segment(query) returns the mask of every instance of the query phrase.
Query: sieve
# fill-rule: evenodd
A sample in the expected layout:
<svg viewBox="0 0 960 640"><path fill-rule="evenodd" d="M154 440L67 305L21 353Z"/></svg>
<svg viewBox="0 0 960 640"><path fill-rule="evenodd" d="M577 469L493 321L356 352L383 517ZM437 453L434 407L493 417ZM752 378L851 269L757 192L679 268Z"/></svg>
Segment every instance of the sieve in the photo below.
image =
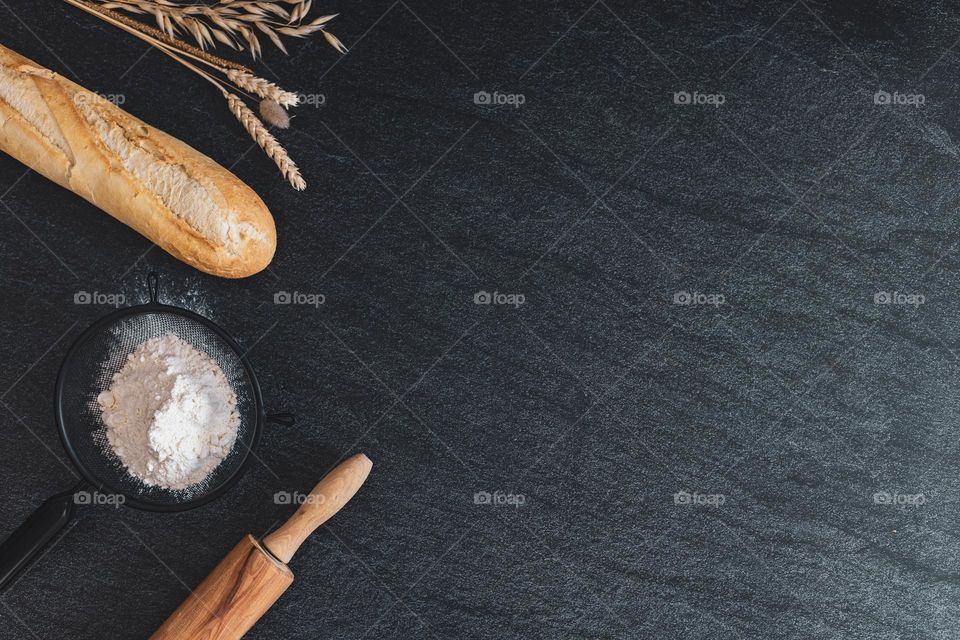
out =
<svg viewBox="0 0 960 640"><path fill-rule="evenodd" d="M111 312L86 329L71 346L58 373L55 391L55 416L61 442L82 479L74 489L49 498L0 546L0 589L4 588L71 519L75 504L103 503L161 512L183 511L205 504L225 493L241 477L258 442L264 421L292 422L290 414L265 415L259 383L245 353L227 333L209 319L185 309L160 303L158 277L151 272L147 277L149 302ZM174 334L197 349L206 352L225 374L236 396L236 410L240 418L236 442L228 455L201 483L177 491L149 485L129 474L107 443L105 429L96 400L99 393L109 387L113 376L125 364L127 355L148 340L169 333Z"/></svg>

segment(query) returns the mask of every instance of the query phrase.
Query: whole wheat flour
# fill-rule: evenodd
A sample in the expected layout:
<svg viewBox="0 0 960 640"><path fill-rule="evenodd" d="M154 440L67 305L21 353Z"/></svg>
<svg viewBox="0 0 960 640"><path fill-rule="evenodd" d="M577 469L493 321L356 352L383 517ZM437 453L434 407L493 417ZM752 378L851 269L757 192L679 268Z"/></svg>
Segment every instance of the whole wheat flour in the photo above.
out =
<svg viewBox="0 0 960 640"><path fill-rule="evenodd" d="M148 340L127 356L127 362L114 376L110 388L99 394L97 401L101 409L108 445L130 473L147 484L175 490L183 489L203 481L229 453L235 443L240 420L236 408L236 396L222 370L209 356L173 334L168 333Z"/></svg>

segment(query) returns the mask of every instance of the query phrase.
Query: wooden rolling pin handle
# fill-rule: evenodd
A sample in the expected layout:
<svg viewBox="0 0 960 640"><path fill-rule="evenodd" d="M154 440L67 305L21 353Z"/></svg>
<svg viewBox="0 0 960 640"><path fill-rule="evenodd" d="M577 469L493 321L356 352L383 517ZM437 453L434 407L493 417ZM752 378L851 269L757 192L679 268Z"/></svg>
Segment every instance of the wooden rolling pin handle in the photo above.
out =
<svg viewBox="0 0 960 640"><path fill-rule="evenodd" d="M319 482L294 515L276 530L263 539L262 544L278 559L284 563L288 563L301 545L312 532L340 510L357 492L368 476L372 468L372 462L363 454L356 454L339 465Z"/></svg>

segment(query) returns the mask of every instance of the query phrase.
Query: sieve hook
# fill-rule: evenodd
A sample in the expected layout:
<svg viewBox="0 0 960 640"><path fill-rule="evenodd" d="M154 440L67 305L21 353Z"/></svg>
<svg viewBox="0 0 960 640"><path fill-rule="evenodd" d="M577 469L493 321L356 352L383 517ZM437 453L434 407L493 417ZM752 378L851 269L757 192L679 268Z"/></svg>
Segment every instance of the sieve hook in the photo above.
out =
<svg viewBox="0 0 960 640"><path fill-rule="evenodd" d="M147 277L148 290L150 303L154 304L158 304L159 279L156 272L151 271Z"/></svg>

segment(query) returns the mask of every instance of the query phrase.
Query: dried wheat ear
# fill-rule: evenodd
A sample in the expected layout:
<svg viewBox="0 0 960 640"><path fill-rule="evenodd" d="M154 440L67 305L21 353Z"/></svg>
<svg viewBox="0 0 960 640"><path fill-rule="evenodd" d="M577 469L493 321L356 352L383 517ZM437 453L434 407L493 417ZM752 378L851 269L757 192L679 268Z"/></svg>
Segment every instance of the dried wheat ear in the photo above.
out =
<svg viewBox="0 0 960 640"><path fill-rule="evenodd" d="M304 190L306 183L299 170L282 146L240 96L227 88L224 78L240 93L252 99L259 98L259 113L269 125L284 129L290 126L290 116L285 110L298 104L298 95L256 75L247 67L211 54L206 49L220 43L238 50L247 49L256 60L262 52L254 27L286 54L286 49L280 36L303 38L318 31L322 32L326 41L341 53L348 51L339 40L324 28L336 15L325 15L304 24L304 19L311 8L312 0L284 0L280 3L263 0L220 0L208 5L186 4L172 0L64 0L69 3L147 42L217 87L226 99L229 109L249 134L278 167L288 182L297 190ZM115 11L152 16L159 29ZM190 33L200 48L177 39L181 33ZM196 65L203 64L223 77L219 79Z"/></svg>

